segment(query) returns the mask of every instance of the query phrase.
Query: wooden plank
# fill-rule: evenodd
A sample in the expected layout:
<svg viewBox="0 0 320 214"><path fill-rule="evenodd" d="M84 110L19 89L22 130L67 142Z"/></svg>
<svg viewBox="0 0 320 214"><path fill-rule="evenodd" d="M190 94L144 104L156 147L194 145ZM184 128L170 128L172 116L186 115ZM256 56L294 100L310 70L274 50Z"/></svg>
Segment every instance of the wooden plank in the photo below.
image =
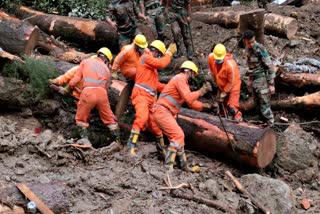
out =
<svg viewBox="0 0 320 214"><path fill-rule="evenodd" d="M44 204L28 187L25 183L17 183L16 186L30 201L34 201L36 203L37 207L37 209L41 211L41 213L46 214L54 214L53 211Z"/></svg>

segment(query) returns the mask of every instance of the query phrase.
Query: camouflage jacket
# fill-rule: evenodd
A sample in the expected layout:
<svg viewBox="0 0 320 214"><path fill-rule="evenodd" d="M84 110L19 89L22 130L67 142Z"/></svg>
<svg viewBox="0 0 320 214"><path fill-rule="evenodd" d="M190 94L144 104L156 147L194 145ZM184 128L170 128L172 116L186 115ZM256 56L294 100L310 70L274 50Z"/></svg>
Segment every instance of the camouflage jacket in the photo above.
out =
<svg viewBox="0 0 320 214"><path fill-rule="evenodd" d="M253 49L250 49L246 47L245 50L245 56L249 69L247 75L256 78L260 77L265 74L269 85L273 85L274 83L275 73L274 66L269 55L267 51L263 45L256 42L255 42L252 48Z"/></svg>
<svg viewBox="0 0 320 214"><path fill-rule="evenodd" d="M169 8L172 10L176 10L187 9L187 5L191 3L191 0L168 0L169 2Z"/></svg>
<svg viewBox="0 0 320 214"><path fill-rule="evenodd" d="M160 7L160 1L158 0L139 0L139 4L143 4L145 8L146 11L151 9L155 9L159 7Z"/></svg>
<svg viewBox="0 0 320 214"><path fill-rule="evenodd" d="M137 20L136 18L140 12L138 8L139 8L136 1L134 0L114 0L108 5L107 15L110 19L116 22L117 26L119 32L125 33L130 31L134 28L136 28L136 24Z"/></svg>

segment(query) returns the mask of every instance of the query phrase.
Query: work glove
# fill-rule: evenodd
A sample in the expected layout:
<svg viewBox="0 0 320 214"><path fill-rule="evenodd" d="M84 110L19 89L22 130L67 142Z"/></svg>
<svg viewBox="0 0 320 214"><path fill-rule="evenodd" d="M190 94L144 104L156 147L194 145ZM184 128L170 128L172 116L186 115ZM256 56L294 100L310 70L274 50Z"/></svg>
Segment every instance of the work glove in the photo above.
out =
<svg viewBox="0 0 320 214"><path fill-rule="evenodd" d="M117 71L112 71L111 76L112 79L118 80L119 78Z"/></svg>
<svg viewBox="0 0 320 214"><path fill-rule="evenodd" d="M60 87L59 92L60 94L65 95L70 94L72 90L71 89L69 86L70 85L68 85L64 87Z"/></svg>
<svg viewBox="0 0 320 214"><path fill-rule="evenodd" d="M57 78L55 79L49 79L49 83L51 84L58 85L59 82Z"/></svg>
<svg viewBox="0 0 320 214"><path fill-rule="evenodd" d="M214 102L215 103L203 103L203 111L206 112L214 112L216 115L219 111L219 107L218 103Z"/></svg>
<svg viewBox="0 0 320 214"><path fill-rule="evenodd" d="M212 87L210 83L209 82L205 82L201 88L199 89L200 95L201 96L202 96L208 92L211 92L212 91Z"/></svg>
<svg viewBox="0 0 320 214"><path fill-rule="evenodd" d="M227 93L225 92L220 92L218 95L218 99L217 97L218 102L222 103L222 101L223 103L225 99L227 95Z"/></svg>
<svg viewBox="0 0 320 214"><path fill-rule="evenodd" d="M177 51L177 47L175 43L171 43L168 48L166 52L168 54L172 57Z"/></svg>

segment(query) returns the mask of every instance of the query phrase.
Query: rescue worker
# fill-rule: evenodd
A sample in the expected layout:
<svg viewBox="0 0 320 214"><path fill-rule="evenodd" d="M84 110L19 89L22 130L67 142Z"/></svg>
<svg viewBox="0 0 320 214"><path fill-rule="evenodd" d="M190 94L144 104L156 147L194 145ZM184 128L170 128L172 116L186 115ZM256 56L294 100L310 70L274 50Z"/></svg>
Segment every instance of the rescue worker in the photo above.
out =
<svg viewBox="0 0 320 214"><path fill-rule="evenodd" d="M88 133L87 129L89 125L88 122L88 118L92 109L96 107L99 113L100 117L102 121L109 129L116 139L115 142L121 148L120 134L120 130L117 122L111 110L110 105L107 94L107 89L109 84L110 78L110 72L109 67L113 57L111 52L108 48L104 47L99 49L96 57L83 60L80 64L75 75L69 83L68 89L73 88L79 83L77 82L83 81L83 89L80 96L80 100L77 107L77 111L75 117L76 123L80 130L81 141L87 143L91 143L88 139Z"/></svg>
<svg viewBox="0 0 320 214"><path fill-rule="evenodd" d="M138 10L138 6L135 0L112 0L108 7L107 11L106 22L112 26L113 28L117 29L119 36L119 44L120 48L131 43L135 36L140 33L140 32L137 27L136 22L137 22L136 17L141 18L139 19L147 20L147 18Z"/></svg>
<svg viewBox="0 0 320 214"><path fill-rule="evenodd" d="M161 131L156 125L152 119L149 115L149 112L156 100L157 92L161 92L165 85L165 84L159 82L158 75L158 70L166 67L170 62L173 55L176 51L176 45L172 43L169 46L167 52L165 45L162 41L158 40L154 40L150 45L149 52L144 53L140 58L137 67L137 71L135 80L135 84L132 93L132 103L135 109L135 119L133 123L131 133L127 145L129 150L129 154L136 156L136 144L141 130L144 130L147 123L152 132L157 136L157 142L163 144L163 136Z"/></svg>
<svg viewBox="0 0 320 214"><path fill-rule="evenodd" d="M158 40L164 41L164 29L166 20L164 14L164 9L161 5L159 0L139 0L139 4L141 11L142 15L147 17L147 21L153 31L156 31Z"/></svg>
<svg viewBox="0 0 320 214"><path fill-rule="evenodd" d="M191 29L190 25L191 19L191 6L190 4L191 0L167 0L166 3L166 12L169 12L170 21L172 32L174 39L174 41L177 45L177 52L174 57L180 57L182 54L181 48L182 48L181 40L183 39L184 44L186 48L187 56L188 59L191 60L193 56L193 50L191 38Z"/></svg>
<svg viewBox="0 0 320 214"><path fill-rule="evenodd" d="M140 57L144 52L145 49L148 45L145 35L139 34L135 36L135 37L132 44L130 45L124 46L120 52L115 58L112 67L112 77L115 79L119 79L117 73L119 69L123 75L127 80L131 80L134 81L136 73L136 71L137 63Z"/></svg>
<svg viewBox="0 0 320 214"><path fill-rule="evenodd" d="M184 149L185 142L184 141L184 132L178 124L176 120L176 117L183 103L186 102L190 108L199 111L206 111L214 109L216 106L210 103L203 103L196 100L201 96L212 90L211 84L207 81L198 91L191 92L188 82L189 79L198 76L198 67L191 61L184 61L180 67L180 73L174 76L165 87L162 91L157 101L152 110L152 116L157 125L168 138L170 143L166 153L165 162L166 166L169 171L172 171L176 156L178 156L179 163L181 168L188 171L186 155ZM160 146L164 149L164 145Z"/></svg>
<svg viewBox="0 0 320 214"><path fill-rule="evenodd" d="M247 85L255 95L255 101L258 101L260 105L260 111L267 121L268 124L270 125L274 123L274 117L273 113L271 109L271 95L275 93L275 88L274 84L275 72L273 64L267 51L263 45L256 42L255 37L255 33L250 30L244 32L243 36L245 47L245 58L248 64L249 70L246 74L248 78Z"/></svg>
<svg viewBox="0 0 320 214"><path fill-rule="evenodd" d="M77 65L68 70L65 74L61 75L58 77L54 79L49 79L49 83L52 84L60 86L62 86L69 83L72 78L73 78L79 67L79 65ZM79 81L72 92L72 96L78 100L80 99L80 95L82 91L83 87L83 81ZM62 94L66 94L66 92L65 88L62 88L58 91Z"/></svg>
<svg viewBox="0 0 320 214"><path fill-rule="evenodd" d="M221 105L225 105L229 112L237 122L242 122L242 113L238 110L239 106L240 93L241 81L241 76L237 64L233 58L231 54L227 53L224 44L217 44L214 48L213 52L208 56L208 62L210 71L212 76L215 83L219 88L217 98Z"/></svg>

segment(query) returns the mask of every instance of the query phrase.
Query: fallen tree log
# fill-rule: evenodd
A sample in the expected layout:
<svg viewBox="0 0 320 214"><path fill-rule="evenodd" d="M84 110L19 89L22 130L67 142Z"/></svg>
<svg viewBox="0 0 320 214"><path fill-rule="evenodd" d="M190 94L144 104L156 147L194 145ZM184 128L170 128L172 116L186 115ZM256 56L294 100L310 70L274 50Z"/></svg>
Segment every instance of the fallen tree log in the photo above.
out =
<svg viewBox="0 0 320 214"><path fill-rule="evenodd" d="M6 51L13 54L22 55L26 54L29 55L33 51L36 46L38 42L39 36L39 29L35 26L29 24L18 20L19 19L12 19L8 16L5 15L5 13L1 12L0 17L0 47Z"/></svg>
<svg viewBox="0 0 320 214"><path fill-rule="evenodd" d="M265 32L268 34L283 36L291 40L295 35L299 27L296 19L290 17L278 15L278 14L267 13L264 17L265 21ZM195 12L192 16L194 20L203 22L207 24L217 24L227 28L234 28L238 27L241 14L246 13L242 11L237 12L233 11L222 11L220 12Z"/></svg>
<svg viewBox="0 0 320 214"><path fill-rule="evenodd" d="M246 123L241 123L239 124L222 119L228 133L230 139L235 147L235 151L233 151L231 146L218 118L218 117L187 109L182 108L178 116L178 122L185 134L186 146L206 154L223 156L224 158L231 159L240 164L257 168L265 168L272 160L276 151L276 133L270 128L262 128Z"/></svg>
<svg viewBox="0 0 320 214"><path fill-rule="evenodd" d="M294 86L298 88L301 88L310 86L314 86L319 87L320 85L320 73L297 73L285 72L281 72L280 76L281 80L280 81L289 85Z"/></svg>
<svg viewBox="0 0 320 214"><path fill-rule="evenodd" d="M315 111L319 111L320 109L320 91L314 93L299 97L295 97L287 99L285 99L274 101L271 102L271 108L274 109L281 110L294 109L298 109L306 111L310 110Z"/></svg>
<svg viewBox="0 0 320 214"><path fill-rule="evenodd" d="M25 19L32 24L37 26L46 33L54 35L56 37L60 37L68 41L79 43L86 47L90 47L90 49L96 50L101 47L105 46L113 50L118 50L118 36L116 30L114 29L104 21L99 21L87 19L54 15L47 14L27 8L27 7L15 7L12 12L20 19Z"/></svg>

